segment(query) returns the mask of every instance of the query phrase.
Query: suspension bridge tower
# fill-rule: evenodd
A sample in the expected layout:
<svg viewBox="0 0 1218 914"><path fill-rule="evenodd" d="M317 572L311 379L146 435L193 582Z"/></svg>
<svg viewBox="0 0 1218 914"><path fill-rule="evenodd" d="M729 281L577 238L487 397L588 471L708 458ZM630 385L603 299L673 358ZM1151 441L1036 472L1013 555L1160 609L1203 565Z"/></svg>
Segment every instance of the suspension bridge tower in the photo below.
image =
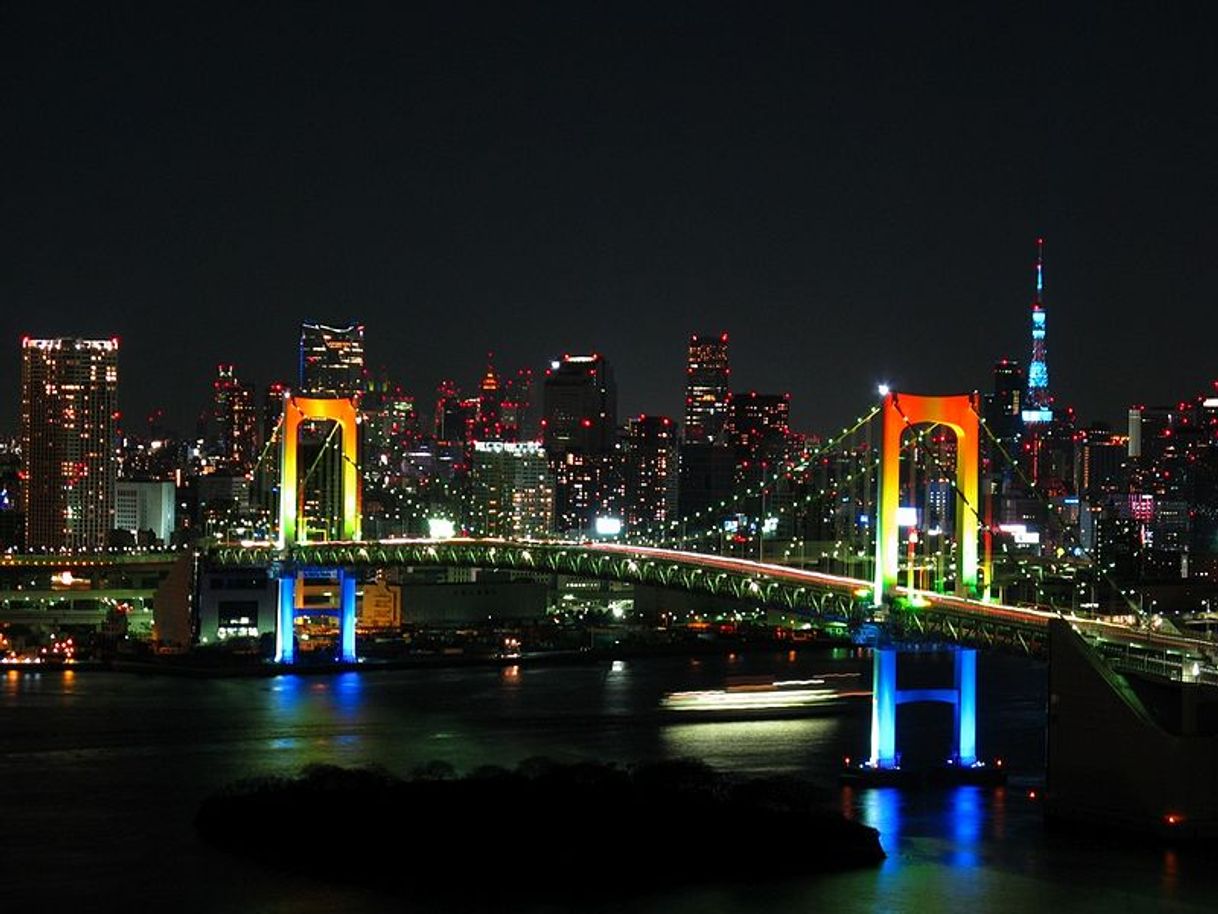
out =
<svg viewBox="0 0 1218 914"><path fill-rule="evenodd" d="M302 566L285 559L291 546L307 542L307 525L300 522L300 506L303 499L303 485L298 472L298 448L301 423L323 420L332 423L339 442L341 467L341 536L347 542L361 539L361 499L359 466L357 460L358 422L355 404L351 398L298 397L289 391L285 393L280 445L280 498L278 516L278 547L286 555L276 566L278 581L278 605L275 661L289 664L295 661L295 619L305 613L302 588L298 588L298 580L336 579L337 601L330 607L308 606L307 614L331 613L339 616L339 660L355 663L356 577L352 569Z"/></svg>

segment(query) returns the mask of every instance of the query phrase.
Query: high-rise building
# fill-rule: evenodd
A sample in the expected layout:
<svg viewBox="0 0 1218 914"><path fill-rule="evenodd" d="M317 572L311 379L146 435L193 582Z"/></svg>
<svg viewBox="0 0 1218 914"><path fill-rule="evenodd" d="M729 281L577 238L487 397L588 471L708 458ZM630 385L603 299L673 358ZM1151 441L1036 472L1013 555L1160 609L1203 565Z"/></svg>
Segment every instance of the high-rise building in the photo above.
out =
<svg viewBox="0 0 1218 914"><path fill-rule="evenodd" d="M22 492L27 546L34 548L100 549L106 547L108 535L114 525L115 445L117 412L118 340L54 339L24 339L22 343L22 448L27 476Z"/></svg>
<svg viewBox="0 0 1218 914"><path fill-rule="evenodd" d="M501 420L505 430L505 437L509 440L535 440L538 431L534 407L533 374L531 369L523 368L518 370L515 376L507 378L504 387L504 395Z"/></svg>
<svg viewBox="0 0 1218 914"><path fill-rule="evenodd" d="M1027 375L1027 402L1021 411L1023 422L1030 424L1048 422L1053 419L1052 400L1050 393L1047 359L1046 319L1047 315L1043 300L1043 238L1037 238L1037 250L1035 292L1031 307L1031 322L1032 340L1031 355Z"/></svg>
<svg viewBox="0 0 1218 914"><path fill-rule="evenodd" d="M616 386L611 368L602 355L566 355L547 370L543 386L542 438L555 480L555 504L556 526L560 532L586 535L595 528L597 518L611 516L620 518L624 493L621 454L616 447Z"/></svg>
<svg viewBox="0 0 1218 914"><path fill-rule="evenodd" d="M1017 441L1022 430L1022 411L1026 401L1024 370L1018 361L1004 358L995 363L993 371L993 391L986 405L986 421L994 435L1009 447Z"/></svg>
<svg viewBox="0 0 1218 914"><path fill-rule="evenodd" d="M680 469L678 499L678 516L683 519L698 517L703 531L708 526L718 526L726 512L718 509L730 502L735 480L736 458L734 450L726 445L705 441L692 442L687 439L682 445L680 452ZM702 531L691 528L680 532L692 535Z"/></svg>
<svg viewBox="0 0 1218 914"><path fill-rule="evenodd" d="M740 460L777 462L785 458L790 436L789 420L790 394L762 394L752 391L745 393L737 392L732 398L727 434L728 441L735 449Z"/></svg>
<svg viewBox="0 0 1218 914"><path fill-rule="evenodd" d="M463 406L459 391L454 382L450 380L442 380L437 388L434 418L434 436L437 441L445 443L465 442L467 434L466 410Z"/></svg>
<svg viewBox="0 0 1218 914"><path fill-rule="evenodd" d="M365 363L364 354L364 326L356 323L346 327L333 327L317 323L304 322L301 327L300 350L300 389L302 393L315 396L356 397L362 392Z"/></svg>
<svg viewBox="0 0 1218 914"><path fill-rule="evenodd" d="M245 472L251 469L258 456L257 438L259 423L254 403L254 392L252 384L242 382L236 377L234 366L230 364L219 364L217 368L217 376L213 383L214 402L213 406L216 425L216 439L218 456L225 467L238 472Z"/></svg>
<svg viewBox="0 0 1218 914"><path fill-rule="evenodd" d="M554 513L554 488L547 458L541 446L534 442L478 442L473 445L471 480L473 497L471 528L476 535L515 538L541 538L549 535L552 529Z"/></svg>
<svg viewBox="0 0 1218 914"><path fill-rule="evenodd" d="M555 481L555 527L563 535L588 536L598 529L598 518L621 520L623 513L625 494L622 452L617 450L596 454L586 454L572 449L555 458L551 455L551 466Z"/></svg>
<svg viewBox="0 0 1218 914"><path fill-rule="evenodd" d="M483 441L493 441L504 440L504 431L502 421L502 405L503 395L499 377L493 365L493 353L488 353L487 367L479 385L479 394L475 417L475 439Z"/></svg>
<svg viewBox="0 0 1218 914"><path fill-rule="evenodd" d="M613 448L616 429L616 386L611 368L602 355L564 355L561 361L555 361L547 371L543 388L543 444L553 460L571 451L587 455L608 453Z"/></svg>
<svg viewBox="0 0 1218 914"><path fill-rule="evenodd" d="M628 420L625 441L625 520L628 530L639 531L675 519L677 504L678 462L676 424L668 416L641 416Z"/></svg>
<svg viewBox="0 0 1218 914"><path fill-rule="evenodd" d="M176 494L173 482L166 480L123 480L116 481L115 508L115 529L129 531L141 545L152 545L152 543L140 543L141 536L146 536L151 531L153 541L162 545L170 544L175 527L176 511Z"/></svg>
<svg viewBox="0 0 1218 914"><path fill-rule="evenodd" d="M691 334L688 348L685 408L685 439L691 442L711 441L721 443L724 429L729 417L730 387L730 369L728 349L728 334L724 332L718 335Z"/></svg>
<svg viewBox="0 0 1218 914"><path fill-rule="evenodd" d="M1128 440L1126 436L1118 435L1105 425L1097 423L1078 435L1078 446L1076 452L1076 472L1075 491L1094 502L1101 494L1109 494L1115 491L1121 476L1123 462L1127 456Z"/></svg>
<svg viewBox="0 0 1218 914"><path fill-rule="evenodd" d="M22 510L22 474L20 457L15 442L2 442L0 446L0 550L22 547L24 540L24 516Z"/></svg>

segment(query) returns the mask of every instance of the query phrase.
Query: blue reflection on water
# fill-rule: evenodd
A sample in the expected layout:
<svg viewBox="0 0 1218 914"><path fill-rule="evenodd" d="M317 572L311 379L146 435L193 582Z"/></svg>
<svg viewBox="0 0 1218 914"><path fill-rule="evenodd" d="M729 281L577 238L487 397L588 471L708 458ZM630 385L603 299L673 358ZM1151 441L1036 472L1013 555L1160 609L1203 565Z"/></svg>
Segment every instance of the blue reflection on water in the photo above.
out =
<svg viewBox="0 0 1218 914"><path fill-rule="evenodd" d="M881 843L889 857L886 865L890 865L895 858L895 852L901 837L901 792L896 788L873 788L862 792L861 801L862 822L880 831Z"/></svg>
<svg viewBox="0 0 1218 914"><path fill-rule="evenodd" d="M985 817L981 792L981 788L974 786L963 786L950 791L948 810L950 832L954 842L949 862L955 867L976 867L980 862L978 852L982 831L982 824Z"/></svg>
<svg viewBox="0 0 1218 914"><path fill-rule="evenodd" d="M983 862L981 851L987 822L991 816L989 795L982 787L964 786L944 791L907 790L894 787L871 788L860 792L857 799L857 815L866 824L880 831L882 844L889 857L886 868L891 870L900 866L902 857L907 861L928 854L938 862L954 868L967 869L979 867ZM922 840L932 836L940 838L931 845Z"/></svg>
<svg viewBox="0 0 1218 914"><path fill-rule="evenodd" d="M275 676L271 681L271 707L277 713L294 715L299 710L303 695L303 683L301 677L294 675Z"/></svg>
<svg viewBox="0 0 1218 914"><path fill-rule="evenodd" d="M333 691L335 705L344 716L351 717L358 713L362 705L363 687L363 681L361 675L356 672L344 672L333 679Z"/></svg>

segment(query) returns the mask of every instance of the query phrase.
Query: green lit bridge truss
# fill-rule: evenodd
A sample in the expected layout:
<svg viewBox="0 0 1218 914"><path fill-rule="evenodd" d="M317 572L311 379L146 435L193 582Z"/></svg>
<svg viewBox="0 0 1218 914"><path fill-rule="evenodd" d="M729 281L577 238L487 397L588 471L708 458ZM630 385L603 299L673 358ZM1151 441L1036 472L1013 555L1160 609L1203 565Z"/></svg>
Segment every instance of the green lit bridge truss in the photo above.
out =
<svg viewBox="0 0 1218 914"><path fill-rule="evenodd" d="M270 545L219 545L211 549L207 561L217 567L344 567L433 566L482 568L568 575L600 580L649 585L737 600L791 614L813 626L879 624L893 638L966 644L1040 656L1046 655L1050 620L1065 618L1110 657L1121 659L1144 653L1167 658L1178 669L1190 658L1203 658L1206 643L1189 638L1162 635L1039 608L1007 606L964 597L920 592L910 596L898 587L898 598L885 608L873 608L869 581L703 553L616 544L529 542L498 540L455 539L297 544L280 550Z"/></svg>
<svg viewBox="0 0 1218 914"><path fill-rule="evenodd" d="M519 543L495 540L424 541L305 544L278 550L268 546L218 546L210 552L209 561L218 567L267 567L273 564L292 567L335 567L376 568L390 566L432 566L483 568L567 575L606 581L641 584L734 599L798 613L813 621L858 622L871 613L856 591L867 583L842 578L841 584L829 585L824 575L798 574L787 577L767 571L771 566L748 567L756 563L720 559L716 556L643 548L551 543Z"/></svg>
<svg viewBox="0 0 1218 914"><path fill-rule="evenodd" d="M877 624L893 639L950 642L1040 656L1047 654L1049 622L1065 618L1115 665L1161 672L1178 677L1218 681L1214 643L1200 639L1156 632L1037 607L1009 606L963 597L897 589L897 598L881 609L872 606L870 582L791 567L695 552L605 543L524 542L486 539L397 540L292 544L281 549L269 544L217 544L198 557L215 568L264 568L276 573L293 568L463 567L522 571L646 585L732 599L787 614L816 628ZM0 557L0 578L27 569L89 569L168 566L182 557L181 553L5 556Z"/></svg>

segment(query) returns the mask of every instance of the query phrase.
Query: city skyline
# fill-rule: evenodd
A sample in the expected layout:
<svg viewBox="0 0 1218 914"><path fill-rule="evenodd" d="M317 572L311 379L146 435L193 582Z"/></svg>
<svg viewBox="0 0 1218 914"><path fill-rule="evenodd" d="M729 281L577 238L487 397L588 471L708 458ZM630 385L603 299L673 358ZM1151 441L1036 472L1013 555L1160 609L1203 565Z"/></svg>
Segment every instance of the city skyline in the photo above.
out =
<svg viewBox="0 0 1218 914"><path fill-rule="evenodd" d="M762 391L790 391L797 428L832 429L853 416L879 380L920 393L980 386L999 357L1024 361L1035 237L1045 236L1053 353L1053 390L1082 415L1117 422L1130 402L1166 402L1211 381L1205 335L1218 278L1207 244L1214 76L1206 61L1204 13L1179 11L1148 19L1134 11L952 14L904 11L874 23L865 14L792 8L762 19L723 4L687 18L679 12L522 14L472 23L453 11L361 17L323 9L251 12L237 24L176 13L108 18L31 9L10 12L5 36L10 182L0 219L12 243L0 287L0 338L120 335L126 358L122 410L138 415L163 405L177 428L188 425L216 363L233 363L257 384L294 377L294 338L301 319L367 324L370 361L417 395L492 348L504 364L541 365L562 353L598 349L613 359L622 383L622 412L681 415L681 353L687 333L711 327L732 333L737 379ZM0 359L0 388L16 386L16 366ZM0 424L13 428L17 404L5 397Z"/></svg>

